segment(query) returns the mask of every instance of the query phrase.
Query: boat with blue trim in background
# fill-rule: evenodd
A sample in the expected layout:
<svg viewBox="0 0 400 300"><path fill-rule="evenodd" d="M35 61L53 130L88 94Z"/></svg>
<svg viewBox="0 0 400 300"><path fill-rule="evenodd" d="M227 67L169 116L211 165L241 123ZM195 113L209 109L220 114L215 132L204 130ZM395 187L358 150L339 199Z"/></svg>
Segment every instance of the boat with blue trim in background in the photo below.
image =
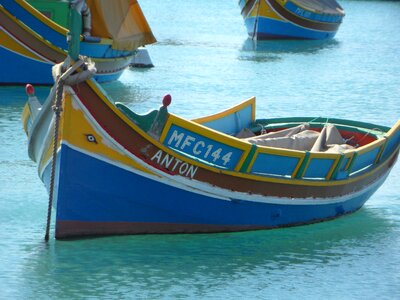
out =
<svg viewBox="0 0 400 300"><path fill-rule="evenodd" d="M343 8L334 0L240 0L239 4L248 34L251 38L259 40L272 39L312 39L321 40L333 38L337 32L345 15Z"/></svg>
<svg viewBox="0 0 400 300"><path fill-rule="evenodd" d="M67 54L67 32L69 5L68 1L28 0L0 0L0 70L0 85L21 84L32 83L50 85L54 83L51 73L51 67L55 64L64 61ZM139 47L156 42L144 15L137 1L119 0L88 0L81 7L83 19L83 25L80 46L80 54L89 58L96 63L97 72L96 79L100 82L116 80L131 63Z"/></svg>

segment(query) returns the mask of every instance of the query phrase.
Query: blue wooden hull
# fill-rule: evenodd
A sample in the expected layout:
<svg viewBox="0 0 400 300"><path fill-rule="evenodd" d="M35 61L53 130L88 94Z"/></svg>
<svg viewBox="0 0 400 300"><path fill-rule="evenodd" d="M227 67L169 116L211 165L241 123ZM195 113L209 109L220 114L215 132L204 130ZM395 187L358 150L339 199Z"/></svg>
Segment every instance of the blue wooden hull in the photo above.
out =
<svg viewBox="0 0 400 300"><path fill-rule="evenodd" d="M69 231L75 235L103 235L109 233L117 234L121 232L125 234L140 233L214 232L246 230L281 227L313 223L337 217L358 210L383 182L386 176L382 178L363 191L352 196L339 197L330 203L317 205L292 205L254 202L241 199L240 196L230 199L223 199L166 183L159 179L141 174L136 170L131 170L89 155L63 144L59 152L59 167L62 171L62 179L58 180L57 224L56 228L61 234L56 233L57 238L69 237ZM49 184L50 165L43 172L43 180L47 187Z"/></svg>
<svg viewBox="0 0 400 300"><path fill-rule="evenodd" d="M29 28L40 35L44 37L52 44L62 49L68 49L68 46L66 36L53 28L45 24L30 13L13 0L1 0L1 5L7 10L24 23L29 24ZM112 49L109 44L94 43L86 42L81 42L80 49L80 54L86 56L94 58L114 58L132 55L135 51L125 51Z"/></svg>
<svg viewBox="0 0 400 300"><path fill-rule="evenodd" d="M18 54L2 47L0 47L0 70L4 70L0 74L0 84L24 84L33 82L44 85L47 84L51 84L53 80L51 73L52 64L32 59Z"/></svg>
<svg viewBox="0 0 400 300"><path fill-rule="evenodd" d="M0 72L0 85L19 84L34 83L40 85L51 85L55 82L52 77L52 71L53 63L33 59L9 50L0 46L0 70L8 70ZM117 80L122 74L124 70L119 70L121 71L99 74L97 74L93 77L100 83Z"/></svg>
<svg viewBox="0 0 400 300"><path fill-rule="evenodd" d="M23 1L0 0L0 33L2 37L0 41L0 67L3 71L0 75L0 84L24 84L28 83L52 85L53 81L51 74L51 67L56 63L62 62L65 58L68 47L66 37L67 30L47 19L33 8ZM81 41L80 46L80 54L89 57L96 65L97 72L95 79L99 82L104 82L117 80L125 69L131 64L132 59L136 54L136 48L115 49L112 39L91 37L93 38ZM55 57L54 52L59 52Z"/></svg>
<svg viewBox="0 0 400 300"><path fill-rule="evenodd" d="M256 18L247 18L245 21L245 25L247 29L249 36L260 40L271 39L302 39L319 40L332 39L336 35L337 31L330 32L326 31L322 31L314 30L298 26L296 24L288 22L271 19L269 18L259 17L256 26L254 25ZM254 32L254 28L256 28L256 32Z"/></svg>
<svg viewBox="0 0 400 300"><path fill-rule="evenodd" d="M308 3L309 8L304 7L295 0L286 1L268 0L240 0L239 5L248 33L251 38L262 40L271 39L304 39L321 40L330 39L334 37L344 17L344 11L336 1L331 1L331 3L318 3L317 1Z"/></svg>

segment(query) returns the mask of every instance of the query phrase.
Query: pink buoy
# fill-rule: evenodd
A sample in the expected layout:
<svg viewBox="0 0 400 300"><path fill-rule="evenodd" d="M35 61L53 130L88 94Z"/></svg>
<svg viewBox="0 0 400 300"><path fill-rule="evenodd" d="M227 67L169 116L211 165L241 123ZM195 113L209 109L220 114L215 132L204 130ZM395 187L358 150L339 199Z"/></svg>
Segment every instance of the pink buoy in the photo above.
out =
<svg viewBox="0 0 400 300"><path fill-rule="evenodd" d="M34 92L34 88L31 84L27 84L25 88L26 92L28 96L33 96L35 91Z"/></svg>
<svg viewBox="0 0 400 300"><path fill-rule="evenodd" d="M164 107L166 107L170 105L172 100L172 98L170 94L166 94L168 95L165 95L162 102Z"/></svg>

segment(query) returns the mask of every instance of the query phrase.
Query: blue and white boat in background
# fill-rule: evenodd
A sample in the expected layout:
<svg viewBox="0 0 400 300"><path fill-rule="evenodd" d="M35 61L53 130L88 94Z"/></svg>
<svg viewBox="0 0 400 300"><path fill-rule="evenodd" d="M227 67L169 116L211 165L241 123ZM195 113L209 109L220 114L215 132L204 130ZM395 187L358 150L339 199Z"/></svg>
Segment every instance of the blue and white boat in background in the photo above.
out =
<svg viewBox="0 0 400 300"><path fill-rule="evenodd" d="M319 40L330 39L334 37L340 26L345 15L343 8L334 0L240 0L239 4L249 36L256 40L275 39L310 39Z"/></svg>
<svg viewBox="0 0 400 300"><path fill-rule="evenodd" d="M0 85L24 84L28 82L39 84L50 85L54 83L51 71L52 66L65 60L67 53L67 34L69 5L68 1L10 0L0 0L0 70ZM125 69L131 65L139 47L152 43L156 41L144 15L137 1L121 0L86 0L82 6L83 27L81 29L80 54L87 57L96 64L97 71L95 78L98 82L104 82L117 80Z"/></svg>

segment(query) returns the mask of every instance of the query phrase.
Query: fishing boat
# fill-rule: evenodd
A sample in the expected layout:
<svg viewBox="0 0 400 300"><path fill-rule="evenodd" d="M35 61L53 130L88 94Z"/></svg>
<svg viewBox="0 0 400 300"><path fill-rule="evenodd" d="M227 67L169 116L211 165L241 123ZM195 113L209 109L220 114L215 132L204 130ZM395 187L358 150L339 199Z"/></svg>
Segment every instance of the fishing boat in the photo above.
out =
<svg viewBox="0 0 400 300"><path fill-rule="evenodd" d="M35 97L33 85L26 85L28 100L23 110L22 121L28 140L28 155L38 166L38 173L49 193L49 200L46 236L48 240L52 206L56 209L55 226L55 239L124 234L223 232L268 229L309 224L332 219L357 211L384 182L397 159L400 147L400 120L392 127L347 120L306 117L256 119L256 98L251 98L222 112L192 120L185 119L167 111L172 99L170 95L164 96L161 107L146 114L137 114L122 103L114 102L92 77L96 69L78 56L79 35L72 30L68 57L64 62L52 67L56 82L43 104ZM79 14L73 5L71 17L79 22Z"/></svg>
<svg viewBox="0 0 400 300"><path fill-rule="evenodd" d="M68 1L20 0L0 0L0 69L0 84L4 85L33 83L37 84L50 85L54 84L51 72L52 66L65 60L67 53L67 30L69 6ZM81 33L80 54L95 62L97 70L95 77L99 82L104 82L118 79L124 70L128 68L136 54L138 47L153 43L155 39L137 1L119 0L110 1L106 0L88 0L80 6L84 25Z"/></svg>
<svg viewBox="0 0 400 300"><path fill-rule="evenodd" d="M310 39L319 40L330 39L334 37L340 26L345 15L343 8L334 0L252 0L239 0L239 4L248 34L251 38L259 40L272 39Z"/></svg>
<svg viewBox="0 0 400 300"><path fill-rule="evenodd" d="M170 96L165 96L161 107L144 115L137 114L121 103L114 103L93 79L80 82L67 79L62 92L58 83L42 106L34 95L33 88L28 86L29 99L25 107L22 120L28 137L28 150L30 158L37 163L39 176L53 197L56 211L55 237L59 239L98 235L158 233L223 232L275 228L307 224L333 219L358 210L384 182L397 159L400 145L400 120L391 128L379 125L347 120L305 117L266 119L255 119L255 97L217 114L194 120L187 120L169 112ZM59 108L59 123L53 112L58 94L63 96ZM79 73L71 77L82 78ZM61 77L68 78L68 71Z"/></svg>

